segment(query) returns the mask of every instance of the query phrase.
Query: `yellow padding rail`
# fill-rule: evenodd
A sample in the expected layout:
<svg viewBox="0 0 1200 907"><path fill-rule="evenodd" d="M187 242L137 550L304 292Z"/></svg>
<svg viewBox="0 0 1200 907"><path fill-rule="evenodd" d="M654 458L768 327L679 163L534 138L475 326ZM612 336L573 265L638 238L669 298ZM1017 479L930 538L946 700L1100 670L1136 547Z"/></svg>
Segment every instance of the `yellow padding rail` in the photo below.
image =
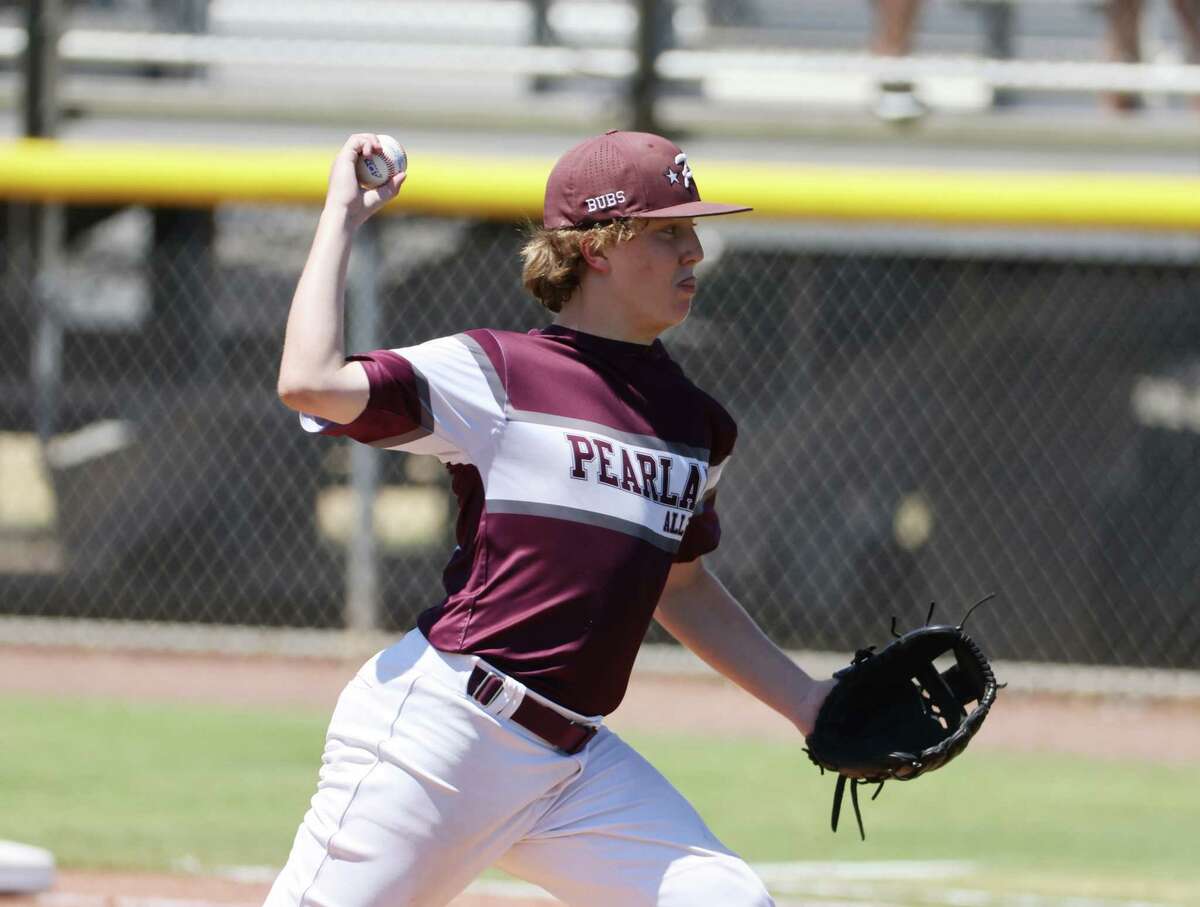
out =
<svg viewBox="0 0 1200 907"><path fill-rule="evenodd" d="M1136 173L1070 173L821 167L760 161L696 161L696 176L706 198L753 205L757 216L800 219L1200 230L1200 177ZM12 199L91 203L135 203L198 207L224 202L320 203L324 194L329 165L336 148L261 148L199 147L20 140L0 145L0 196ZM539 218L545 178L554 160L424 154L410 147L410 177L392 210L501 219Z"/></svg>

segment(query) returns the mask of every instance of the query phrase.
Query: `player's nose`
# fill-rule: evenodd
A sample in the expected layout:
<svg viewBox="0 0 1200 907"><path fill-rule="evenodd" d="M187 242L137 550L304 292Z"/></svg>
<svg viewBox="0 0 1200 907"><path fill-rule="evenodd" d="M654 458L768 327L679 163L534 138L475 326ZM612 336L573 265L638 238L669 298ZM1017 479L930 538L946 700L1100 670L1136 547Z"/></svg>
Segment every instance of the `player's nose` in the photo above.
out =
<svg viewBox="0 0 1200 907"><path fill-rule="evenodd" d="M682 252L680 258L681 263L690 265L694 265L699 262L704 258L704 252L700 239L694 230L689 232L685 240Z"/></svg>

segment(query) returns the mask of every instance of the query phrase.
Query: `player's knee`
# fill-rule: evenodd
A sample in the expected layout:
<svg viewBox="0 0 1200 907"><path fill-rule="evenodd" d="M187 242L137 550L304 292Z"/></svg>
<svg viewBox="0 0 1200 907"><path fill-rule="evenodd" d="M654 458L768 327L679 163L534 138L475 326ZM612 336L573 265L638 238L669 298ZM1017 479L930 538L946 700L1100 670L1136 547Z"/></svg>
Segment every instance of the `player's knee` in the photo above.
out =
<svg viewBox="0 0 1200 907"><path fill-rule="evenodd" d="M740 863L740 873L728 880L728 889L721 899L710 902L733 905L739 907L774 907L774 901L763 883L746 864Z"/></svg>
<svg viewBox="0 0 1200 907"><path fill-rule="evenodd" d="M727 884L721 895L710 901L696 903L708 903L742 907L774 907L775 902L761 881L746 867L745 875Z"/></svg>
<svg viewBox="0 0 1200 907"><path fill-rule="evenodd" d="M720 905L724 907L774 907L774 902L762 882L746 863L738 858L721 856L691 862L665 877L657 907L693 907L700 904Z"/></svg>

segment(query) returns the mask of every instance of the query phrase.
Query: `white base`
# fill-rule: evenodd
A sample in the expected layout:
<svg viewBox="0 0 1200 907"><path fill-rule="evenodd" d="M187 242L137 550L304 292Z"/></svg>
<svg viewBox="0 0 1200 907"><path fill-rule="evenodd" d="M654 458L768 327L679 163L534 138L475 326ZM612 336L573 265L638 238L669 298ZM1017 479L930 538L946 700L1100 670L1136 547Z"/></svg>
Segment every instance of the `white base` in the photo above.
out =
<svg viewBox="0 0 1200 907"><path fill-rule="evenodd" d="M23 893L31 893L45 890L53 886L55 875L55 863L53 855L45 849L9 841L0 841L0 894Z"/></svg>

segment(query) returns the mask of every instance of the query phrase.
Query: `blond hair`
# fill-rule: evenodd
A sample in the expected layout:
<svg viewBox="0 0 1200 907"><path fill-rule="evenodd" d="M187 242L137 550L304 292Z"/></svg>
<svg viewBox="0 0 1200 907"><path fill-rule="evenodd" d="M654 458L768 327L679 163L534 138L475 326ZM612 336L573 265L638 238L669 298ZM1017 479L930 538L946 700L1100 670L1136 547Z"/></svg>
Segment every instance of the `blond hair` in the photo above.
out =
<svg viewBox="0 0 1200 907"><path fill-rule="evenodd" d="M586 268L583 255L585 243L594 252L600 253L617 244L635 237L645 223L626 218L584 228L566 228L548 229L530 224L528 238L521 250L523 263L522 280L524 287L544 306L552 312L559 312L578 287Z"/></svg>

